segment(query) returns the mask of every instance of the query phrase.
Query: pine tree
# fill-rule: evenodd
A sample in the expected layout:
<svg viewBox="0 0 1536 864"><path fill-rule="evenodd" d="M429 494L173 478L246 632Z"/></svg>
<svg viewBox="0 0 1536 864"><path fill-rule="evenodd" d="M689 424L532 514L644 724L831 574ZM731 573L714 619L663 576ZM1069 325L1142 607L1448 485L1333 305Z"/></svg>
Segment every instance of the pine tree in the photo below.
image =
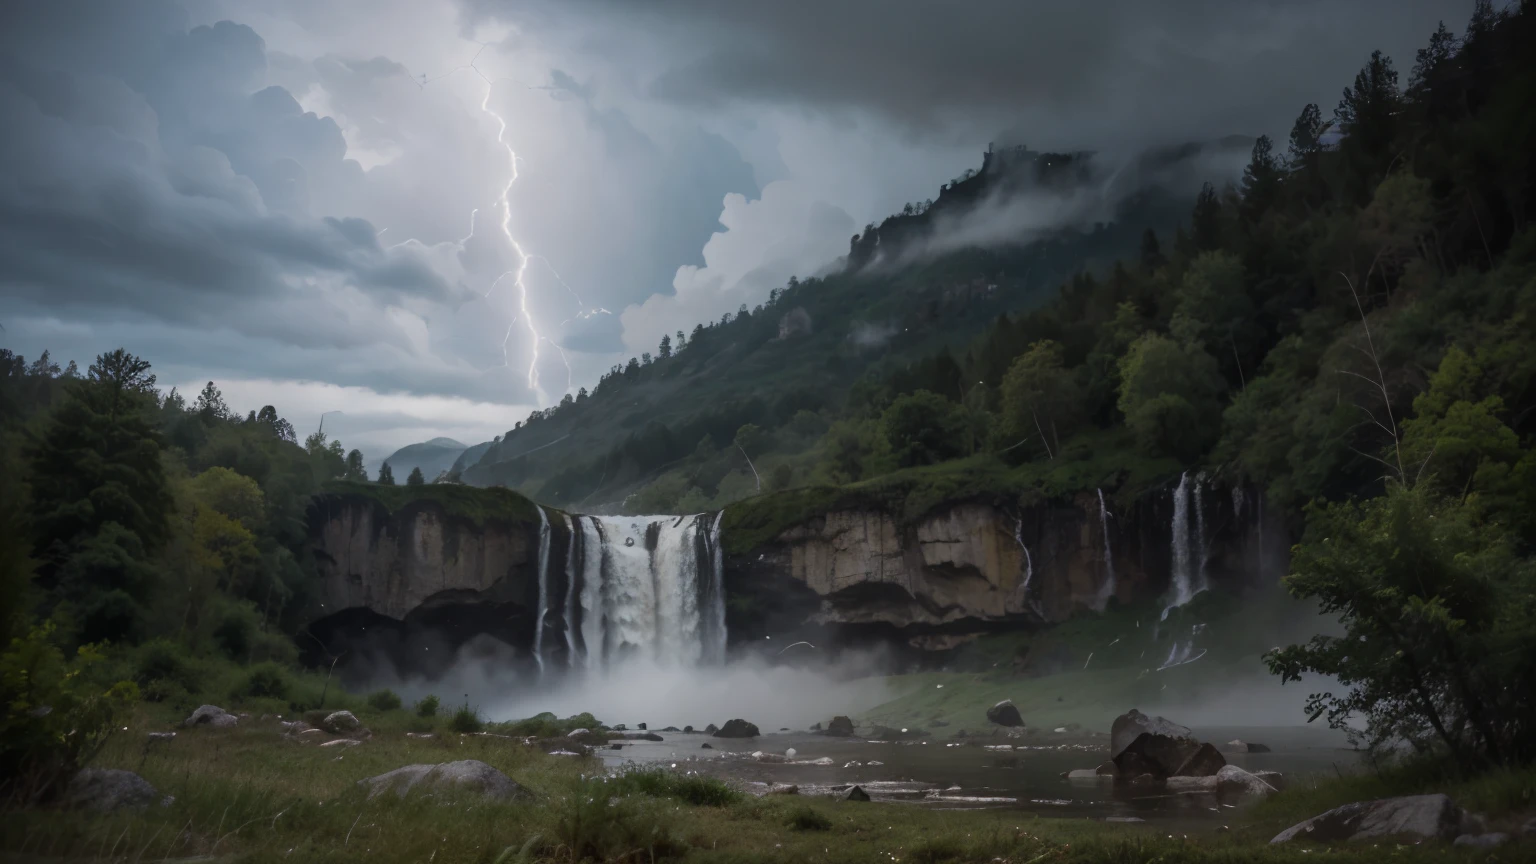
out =
<svg viewBox="0 0 1536 864"><path fill-rule="evenodd" d="M1288 159L1288 167L1293 171L1300 170L1312 161L1319 148L1319 138L1323 130L1323 124L1319 107L1314 103L1309 103L1302 111L1293 125L1289 138Z"/></svg>
<svg viewBox="0 0 1536 864"><path fill-rule="evenodd" d="M363 455L359 450L353 449L346 455L343 479L356 482L368 482L368 477Z"/></svg>
<svg viewBox="0 0 1536 864"><path fill-rule="evenodd" d="M1149 273L1154 271L1163 266L1166 260L1162 254L1156 233L1151 228L1147 228L1143 234L1141 242L1140 257L1143 268Z"/></svg>
<svg viewBox="0 0 1536 864"><path fill-rule="evenodd" d="M421 486L425 484L425 478L419 466L413 468L406 481L406 486Z"/></svg>
<svg viewBox="0 0 1536 864"><path fill-rule="evenodd" d="M394 486L396 483L390 463L386 462L382 463L379 470L377 482L381 485Z"/></svg>
<svg viewBox="0 0 1536 864"><path fill-rule="evenodd" d="M1268 136L1259 136L1253 148L1250 162L1244 171L1241 188L1243 220L1250 225L1256 223L1273 204L1280 184L1280 166L1272 151L1272 145Z"/></svg>
<svg viewBox="0 0 1536 864"><path fill-rule="evenodd" d="M1340 144L1340 151L1349 170L1345 172L1347 192L1351 200L1363 205L1386 174L1396 155L1394 143L1399 125L1397 118L1401 102L1397 87L1398 77L1390 59L1376 50L1366 65L1359 72L1352 87L1345 90L1334 115L1344 137Z"/></svg>
<svg viewBox="0 0 1536 864"><path fill-rule="evenodd" d="M1221 204L1214 187L1209 183L1205 183L1197 197L1191 220L1194 244L1198 251L1210 251L1220 248L1222 243Z"/></svg>
<svg viewBox="0 0 1536 864"><path fill-rule="evenodd" d="M671 357L672 353L672 343L670 335L663 335L659 344L657 355L658 359L667 359Z"/></svg>

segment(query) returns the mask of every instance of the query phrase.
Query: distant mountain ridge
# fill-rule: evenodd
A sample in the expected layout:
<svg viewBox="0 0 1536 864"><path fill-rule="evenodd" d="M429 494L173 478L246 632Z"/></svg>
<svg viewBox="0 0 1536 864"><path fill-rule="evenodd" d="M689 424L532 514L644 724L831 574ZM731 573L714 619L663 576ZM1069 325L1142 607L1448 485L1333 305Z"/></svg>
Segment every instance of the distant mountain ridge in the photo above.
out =
<svg viewBox="0 0 1536 864"><path fill-rule="evenodd" d="M404 483L412 470L419 468L428 482L451 470L460 456L469 449L465 444L447 437L437 437L425 442L408 445L398 450L382 461L389 465L397 483Z"/></svg>

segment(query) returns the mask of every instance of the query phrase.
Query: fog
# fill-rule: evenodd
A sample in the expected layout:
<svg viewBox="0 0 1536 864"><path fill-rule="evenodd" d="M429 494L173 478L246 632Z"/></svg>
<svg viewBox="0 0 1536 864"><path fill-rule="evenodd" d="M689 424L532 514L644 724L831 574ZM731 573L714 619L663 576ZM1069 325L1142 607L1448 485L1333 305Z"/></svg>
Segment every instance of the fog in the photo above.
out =
<svg viewBox="0 0 1536 864"><path fill-rule="evenodd" d="M651 728L718 725L737 717L751 721L767 732L782 728L803 729L839 714L854 715L901 695L880 675L888 666L879 652L844 652L835 663L806 666L776 665L760 658L741 659L722 667L669 667L638 659L600 670L550 670L543 682L526 660L514 661L512 649L488 637L479 637L462 647L448 674L432 680L398 674L385 663L352 674L368 690L385 687L397 691L408 705L429 694L438 695L447 709L467 702L492 722L521 719L549 711L561 718L588 711L604 724L648 724Z"/></svg>

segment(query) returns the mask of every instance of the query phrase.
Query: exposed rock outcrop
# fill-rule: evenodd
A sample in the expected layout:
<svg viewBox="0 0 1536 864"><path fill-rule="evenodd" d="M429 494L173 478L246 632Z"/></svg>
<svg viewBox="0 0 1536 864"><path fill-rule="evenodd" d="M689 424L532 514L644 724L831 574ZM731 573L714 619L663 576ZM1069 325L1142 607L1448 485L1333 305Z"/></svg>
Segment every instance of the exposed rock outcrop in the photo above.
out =
<svg viewBox="0 0 1536 864"><path fill-rule="evenodd" d="M1476 826L1476 821L1453 803L1450 798L1442 794L1430 794L1372 800L1345 805L1326 812L1289 828L1273 838L1272 843L1281 843L1299 839L1315 842L1335 842L1399 836L1409 836L1450 841L1465 832L1464 827Z"/></svg>
<svg viewBox="0 0 1536 864"><path fill-rule="evenodd" d="M855 727L851 719L846 716L839 715L832 718L822 734L835 737L852 737L855 733Z"/></svg>
<svg viewBox="0 0 1536 864"><path fill-rule="evenodd" d="M754 724L738 718L729 720L717 731L711 733L714 737L729 738L754 738L760 735L758 727Z"/></svg>
<svg viewBox="0 0 1536 864"><path fill-rule="evenodd" d="M1011 700L1002 700L986 710L986 718L992 723L1006 727L1015 728L1024 726L1024 722L1018 709Z"/></svg>

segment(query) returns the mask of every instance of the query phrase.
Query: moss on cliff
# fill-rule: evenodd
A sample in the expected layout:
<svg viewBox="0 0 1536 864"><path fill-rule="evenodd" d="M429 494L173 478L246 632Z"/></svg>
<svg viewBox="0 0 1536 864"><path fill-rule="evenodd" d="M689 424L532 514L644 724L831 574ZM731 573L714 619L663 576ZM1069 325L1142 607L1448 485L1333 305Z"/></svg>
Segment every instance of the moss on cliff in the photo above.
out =
<svg viewBox="0 0 1536 864"><path fill-rule="evenodd" d="M907 469L843 486L802 487L754 497L726 507L721 539L727 554L743 554L771 542L785 530L828 512L851 509L876 509L890 514L905 526L953 503L970 500L990 500L1002 506L1028 506L1102 488L1125 504L1156 486L1178 476L1183 467L1173 459L1142 457L1119 431L1076 439L1057 459L1011 466L991 453L936 465Z"/></svg>
<svg viewBox="0 0 1536 864"><path fill-rule="evenodd" d="M381 505L390 513L395 513L417 502L431 502L442 508L446 514L467 520L478 526L491 522L537 522L539 518L535 503L521 494L505 488L480 488L455 484L433 484L417 486L394 486L333 480L322 487L322 495L341 499L364 500Z"/></svg>

